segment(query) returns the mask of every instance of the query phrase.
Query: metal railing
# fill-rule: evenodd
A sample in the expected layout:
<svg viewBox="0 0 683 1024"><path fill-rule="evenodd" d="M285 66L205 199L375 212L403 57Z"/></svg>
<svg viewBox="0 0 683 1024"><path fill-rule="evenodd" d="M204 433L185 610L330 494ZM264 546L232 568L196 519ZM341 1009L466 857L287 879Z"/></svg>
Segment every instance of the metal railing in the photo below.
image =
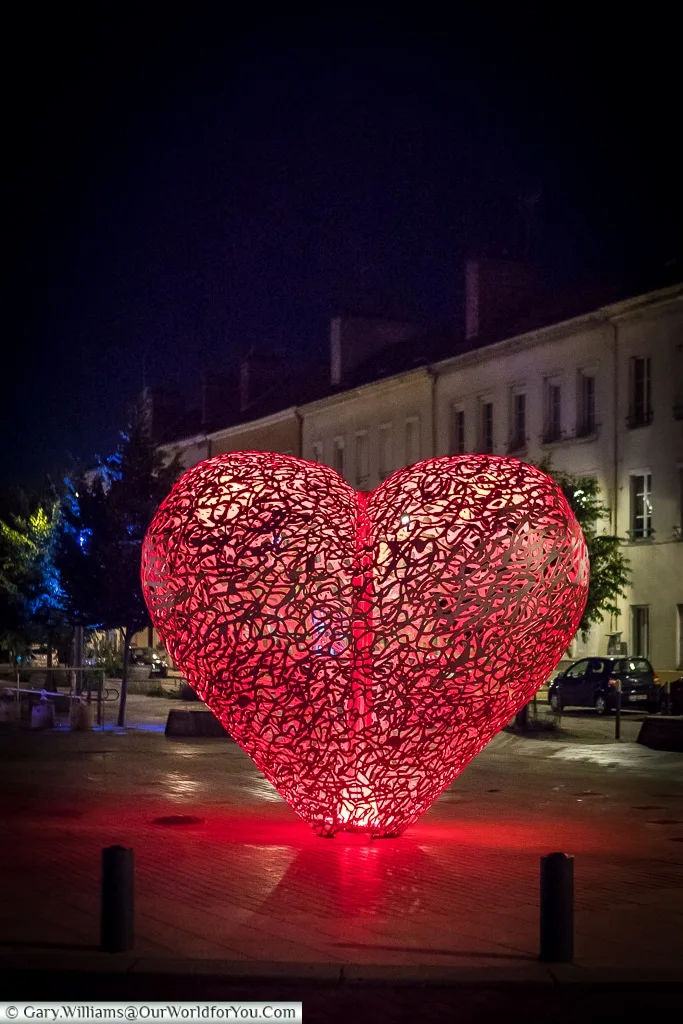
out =
<svg viewBox="0 0 683 1024"><path fill-rule="evenodd" d="M526 434L514 434L508 441L507 448L508 454L526 449L527 445L527 439Z"/></svg>
<svg viewBox="0 0 683 1024"><path fill-rule="evenodd" d="M560 442L566 439L562 431L559 427L551 426L547 426L543 431L541 435L541 444L546 445Z"/></svg>
<svg viewBox="0 0 683 1024"><path fill-rule="evenodd" d="M655 536L655 530L651 526L638 529L629 529L626 533L629 541L634 542L653 540Z"/></svg>
<svg viewBox="0 0 683 1024"><path fill-rule="evenodd" d="M73 667L67 666L45 667L13 667L9 673L14 678L5 680L4 691L6 695L15 698L17 706L17 720L20 719L22 695L34 695L43 700L59 698L74 701L84 701L89 705L93 703L93 693L95 697L97 727L104 729L104 703L119 699L119 690L105 687L106 673L103 669L88 667ZM45 677L46 684L51 673L53 689L49 690L45 687L26 686L21 683L30 683L30 675ZM56 672L69 679L69 690L60 691L54 687ZM97 680L97 687L90 686L86 673ZM0 678L0 688L4 681Z"/></svg>
<svg viewBox="0 0 683 1024"><path fill-rule="evenodd" d="M576 424L575 437L577 439L585 439L597 437L599 432L599 425L596 421L586 420L581 420Z"/></svg>
<svg viewBox="0 0 683 1024"><path fill-rule="evenodd" d="M626 418L626 424L628 429L634 429L650 425L653 420L653 409L649 407L647 408L641 408L630 411Z"/></svg>

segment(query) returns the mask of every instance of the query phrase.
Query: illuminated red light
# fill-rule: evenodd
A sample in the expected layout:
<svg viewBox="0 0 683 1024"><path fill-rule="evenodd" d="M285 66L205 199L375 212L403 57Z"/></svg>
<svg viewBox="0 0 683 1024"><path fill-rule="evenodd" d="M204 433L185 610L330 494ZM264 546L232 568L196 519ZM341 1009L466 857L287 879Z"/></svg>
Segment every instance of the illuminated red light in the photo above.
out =
<svg viewBox="0 0 683 1024"><path fill-rule="evenodd" d="M588 561L582 532L560 490L546 474L517 460L478 455L433 459L396 472L370 494L358 494L331 468L283 455L249 452L217 456L186 471L162 504L149 529L143 552L143 588L152 619L176 664L219 719L293 808L322 835L345 829L393 836L415 821L546 680L575 634L588 592Z"/></svg>

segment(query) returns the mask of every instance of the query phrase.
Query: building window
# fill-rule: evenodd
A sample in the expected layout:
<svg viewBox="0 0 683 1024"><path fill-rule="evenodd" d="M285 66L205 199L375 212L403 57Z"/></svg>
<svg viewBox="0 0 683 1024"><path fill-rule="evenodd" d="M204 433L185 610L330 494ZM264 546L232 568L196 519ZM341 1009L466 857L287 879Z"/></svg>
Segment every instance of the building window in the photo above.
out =
<svg viewBox="0 0 683 1024"><path fill-rule="evenodd" d="M367 431L362 431L355 434L355 459L356 487L363 488L367 486L369 478L369 459L368 436Z"/></svg>
<svg viewBox="0 0 683 1024"><path fill-rule="evenodd" d="M378 475L380 480L384 479L393 471L392 444L392 429L390 424L384 424L379 427L378 438Z"/></svg>
<svg viewBox="0 0 683 1024"><path fill-rule="evenodd" d="M630 363L630 397L628 425L631 429L649 424L652 420L651 393L651 357L633 357Z"/></svg>
<svg viewBox="0 0 683 1024"><path fill-rule="evenodd" d="M344 458L344 438L340 436L334 438L332 449L332 468L336 470L341 476L344 476L345 461Z"/></svg>
<svg viewBox="0 0 683 1024"><path fill-rule="evenodd" d="M480 406L480 448L483 453L492 454L494 449L493 438L493 403L488 401L483 401Z"/></svg>
<svg viewBox="0 0 683 1024"><path fill-rule="evenodd" d="M651 472L633 473L630 478L630 539L635 540L649 538L653 535L652 518L652 504L651 499L652 481Z"/></svg>
<svg viewBox="0 0 683 1024"><path fill-rule="evenodd" d="M451 407L449 450L451 455L460 455L465 454L465 414L463 408Z"/></svg>
<svg viewBox="0 0 683 1024"><path fill-rule="evenodd" d="M511 398L511 412L510 435L508 449L511 452L523 449L526 445L526 394L514 392Z"/></svg>
<svg viewBox="0 0 683 1024"><path fill-rule="evenodd" d="M632 605L631 610L631 651L629 652L632 656L649 658L650 644L649 613L649 605Z"/></svg>
<svg viewBox="0 0 683 1024"><path fill-rule="evenodd" d="M549 443L560 440L562 435L562 420L561 385L559 381L553 380L545 380L545 424L543 438L544 443Z"/></svg>
<svg viewBox="0 0 683 1024"><path fill-rule="evenodd" d="M677 644L678 648L677 655L677 668L683 668L683 604L677 604Z"/></svg>
<svg viewBox="0 0 683 1024"><path fill-rule="evenodd" d="M596 432L595 376L584 372L579 372L578 377L577 400L577 425L576 432L578 437L588 437Z"/></svg>
<svg viewBox="0 0 683 1024"><path fill-rule="evenodd" d="M323 441L316 441L312 443L312 461L318 463L323 463Z"/></svg>
<svg viewBox="0 0 683 1024"><path fill-rule="evenodd" d="M420 460L420 424L419 417L408 417L405 422L405 465L411 465Z"/></svg>

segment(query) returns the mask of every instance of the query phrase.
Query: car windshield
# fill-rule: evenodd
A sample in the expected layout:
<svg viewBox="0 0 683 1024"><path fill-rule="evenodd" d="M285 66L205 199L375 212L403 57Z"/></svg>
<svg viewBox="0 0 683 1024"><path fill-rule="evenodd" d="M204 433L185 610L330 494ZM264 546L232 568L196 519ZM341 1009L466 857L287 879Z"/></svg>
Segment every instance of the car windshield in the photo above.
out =
<svg viewBox="0 0 683 1024"><path fill-rule="evenodd" d="M637 674L646 674L651 672L651 666L647 660L634 658L635 659L624 659L618 662L615 667L615 671L620 673Z"/></svg>

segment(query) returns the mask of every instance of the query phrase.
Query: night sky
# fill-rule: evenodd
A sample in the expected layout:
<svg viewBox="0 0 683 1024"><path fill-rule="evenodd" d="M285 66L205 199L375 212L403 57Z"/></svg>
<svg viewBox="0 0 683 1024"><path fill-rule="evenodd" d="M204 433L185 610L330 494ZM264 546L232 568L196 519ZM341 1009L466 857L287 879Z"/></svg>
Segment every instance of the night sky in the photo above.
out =
<svg viewBox="0 0 683 1024"><path fill-rule="evenodd" d="M576 6L506 5L506 14L481 4L446 27L436 7L416 6L411 19L388 7L370 14L349 7L275 17L229 14L229 5L194 5L180 16L170 6L93 4L24 6L5 29L6 46L16 60L6 135L11 183L4 194L8 245L0 481L36 485L71 462L109 452L146 371L148 384L176 388L196 402L203 369L223 369L252 345L285 352L303 368L327 354L329 315L346 308L439 322L455 321L462 311L462 261L471 250L520 244L519 197L537 197L532 249L557 289L571 288L576 279L654 271L681 256L680 92L676 32L662 5L648 4L632 22L619 7L605 26Z"/></svg>

